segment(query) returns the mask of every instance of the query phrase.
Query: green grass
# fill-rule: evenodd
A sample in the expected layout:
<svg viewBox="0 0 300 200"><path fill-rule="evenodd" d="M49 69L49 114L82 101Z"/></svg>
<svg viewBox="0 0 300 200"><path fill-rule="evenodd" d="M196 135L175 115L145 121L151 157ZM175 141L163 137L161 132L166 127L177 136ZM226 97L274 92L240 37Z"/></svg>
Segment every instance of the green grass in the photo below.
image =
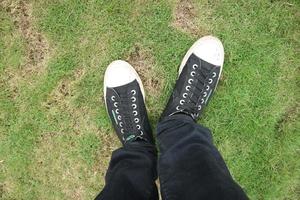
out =
<svg viewBox="0 0 300 200"><path fill-rule="evenodd" d="M143 80L146 84L147 102L151 123L155 126L175 82L178 66L185 53L194 41L205 33L216 35L223 41L226 55L223 76L213 99L199 122L212 129L215 142L225 159L234 177L243 187L251 199L300 199L300 177L299 93L300 37L300 4L298 0L283 1L251 0L193 1L195 15L190 15L197 29L202 30L195 34L173 26L175 11L178 2L174 0L150 1L125 1L35 0L29 1L31 28L44 36L50 47L47 57L40 66L27 66L29 43L15 22L16 18L7 5L18 5L22 0L5 0L6 4L0 8L0 199L92 199L104 186L104 178L111 152L120 145L115 137L104 107L102 96L103 73L107 65L114 59L126 59L133 62L132 55L138 50L142 53L138 61L145 59L145 64L138 67L139 71L144 73Z"/></svg>

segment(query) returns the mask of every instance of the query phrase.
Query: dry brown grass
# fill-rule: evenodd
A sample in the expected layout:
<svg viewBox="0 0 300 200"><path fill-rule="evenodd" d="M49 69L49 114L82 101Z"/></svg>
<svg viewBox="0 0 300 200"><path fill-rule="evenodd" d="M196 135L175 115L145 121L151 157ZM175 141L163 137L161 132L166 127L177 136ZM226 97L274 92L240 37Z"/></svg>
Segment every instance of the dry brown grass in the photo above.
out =
<svg viewBox="0 0 300 200"><path fill-rule="evenodd" d="M84 171L88 174L87 167L82 163L81 163L79 158L71 158L70 154L75 150L76 146L75 141L65 142L60 142L64 137L68 137L68 133L60 132L58 133L45 133L40 139L37 144L34 154L35 158L34 159L35 161L32 166L32 172L34 175L35 179L39 181L41 186L52 188L50 191L56 190L61 192L69 199L83 199L83 192L84 194L82 183L80 180L80 176L83 176L82 171ZM41 200L42 199L47 199L48 194L38 189Z"/></svg>
<svg viewBox="0 0 300 200"><path fill-rule="evenodd" d="M35 26L36 21L32 14L32 6L29 1L23 0L4 0L0 2L0 6L10 15L14 25L25 45L25 52L24 59L21 65L17 70L8 68L5 70L6 78L12 94L15 99L18 95L21 83L26 83L26 85L34 85L34 79L44 74L46 69L47 63L51 56L51 52L49 43L46 38Z"/></svg>
<svg viewBox="0 0 300 200"><path fill-rule="evenodd" d="M9 0L5 0L1 2L1 6L9 13L13 20L15 26L19 31L26 43L26 61L24 64L25 70L25 74L34 74L38 72L45 65L45 61L47 60L50 49L49 44L44 35L36 29L37 28L33 25L35 21L34 17L32 15L32 8L31 4L27 1L23 0L15 1Z"/></svg>
<svg viewBox="0 0 300 200"><path fill-rule="evenodd" d="M136 45L126 60L133 66L140 76L147 94L150 96L154 96L159 95L163 85L163 80L165 80L161 78L162 75L155 70L155 63L149 51L143 49L138 45Z"/></svg>
<svg viewBox="0 0 300 200"><path fill-rule="evenodd" d="M198 37L208 34L208 30L202 26L200 26L197 20L199 20L199 12L203 12L196 9L192 0L177 0L175 8L173 12L173 19L172 26L182 31Z"/></svg>
<svg viewBox="0 0 300 200"><path fill-rule="evenodd" d="M73 105L72 101L76 96L78 91L76 89L76 85L81 81L85 74L85 69L81 68L74 70L72 75L61 80L58 84L49 95L47 101L42 103L43 107L48 110L48 117L49 121L53 121L52 116L58 114L63 113L69 117L70 121L69 127L79 136L82 132L88 132L95 133L99 132L99 128L94 124L92 119L90 119L92 115L90 110L86 108L82 107L79 108Z"/></svg>
<svg viewBox="0 0 300 200"><path fill-rule="evenodd" d="M110 159L112 151L118 148L120 145L116 136L110 130L102 129L97 125L93 119L96 113L93 111L85 107L77 107L72 103L78 92L76 85L84 78L86 72L84 68L74 69L72 75L61 80L49 95L48 99L43 103L43 107L47 110L47 115L48 121L53 121L62 114L68 117L68 120L63 122L55 122L57 123L62 123L58 125L62 130L58 132L52 132L42 133L42 137L40 139L40 143L36 149L36 161L41 164L40 169L41 173L52 173L54 177L54 170L61 172L59 176L55 175L55 177L63 177L61 190L68 199L86 199L85 195L89 193L85 189L87 188L86 184L91 184L91 187L95 187L92 183L97 183L97 187L103 187L104 183L104 178ZM95 163L92 167L84 164L82 160L74 160L74 156L70 156L66 151L75 151L79 148L77 143L80 139L79 138L87 133L91 133L97 136L103 145L100 148L97 152ZM66 143L66 142L55 141L64 136L78 139ZM62 180L49 179L43 183L45 184L49 184L53 187ZM85 180L91 180L87 183L83 183L77 176L85 176ZM64 167L65 163L73 167L64 172ZM64 143L65 147L57 147L60 143ZM47 166L51 166L55 169L48 169ZM41 177L45 176L47 174L42 174ZM53 157L57 157L57 159L52 159ZM50 155L48 150L50 150Z"/></svg>

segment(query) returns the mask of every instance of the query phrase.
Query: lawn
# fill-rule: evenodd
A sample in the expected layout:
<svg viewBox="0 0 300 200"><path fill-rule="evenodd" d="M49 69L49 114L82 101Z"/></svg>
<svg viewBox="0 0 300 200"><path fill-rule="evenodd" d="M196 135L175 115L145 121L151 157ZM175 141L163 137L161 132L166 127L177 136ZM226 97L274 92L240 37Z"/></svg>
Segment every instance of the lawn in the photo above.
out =
<svg viewBox="0 0 300 200"><path fill-rule="evenodd" d="M213 131L215 143L224 157L234 177L245 190L251 199L266 199L291 200L300 199L300 120L299 116L300 78L300 0L164 0L158 1L134 0L112 1L93 0L0 0L0 199L6 200L19 199L91 199L103 188L105 172L109 162L111 152L121 145L115 136L104 106L103 95L103 77L106 66L115 59L125 59L135 67L142 78L146 90L148 111L154 128L176 80L178 66L185 53L197 38L209 34L215 35L223 41L225 49L225 61L223 74L215 95L199 121Z"/></svg>

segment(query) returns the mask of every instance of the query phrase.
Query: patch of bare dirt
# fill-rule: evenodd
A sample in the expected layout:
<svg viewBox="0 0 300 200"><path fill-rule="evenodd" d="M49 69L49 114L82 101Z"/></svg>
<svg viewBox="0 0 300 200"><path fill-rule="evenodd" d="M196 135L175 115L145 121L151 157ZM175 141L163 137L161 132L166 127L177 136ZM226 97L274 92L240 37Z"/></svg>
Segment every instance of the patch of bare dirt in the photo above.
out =
<svg viewBox="0 0 300 200"><path fill-rule="evenodd" d="M65 100L60 100L51 106L50 112L58 108L57 113L65 112L70 114L71 124L68 124L69 127L65 130L60 132L46 132L42 134L37 143L37 147L34 152L35 158L35 163L32 167L32 172L37 180L38 180L46 187L60 189L65 195L67 199L91 199L89 192L90 188L99 188L99 192L104 185L104 179L107 167L108 167L112 151L116 149L119 145L118 141L114 134L101 129L91 122L90 113L88 113L83 109L74 109L68 100L68 96ZM97 153L95 164L91 167L86 165L79 156L77 158L78 150L78 141L80 137L78 132L84 133L89 132L97 134L101 140L102 145L101 146ZM72 81L68 85L68 91L72 91L69 95L73 94ZM46 199L47 194L41 193L41 200L45 196ZM52 92L56 93L61 93L58 88ZM61 139L65 137L72 138L65 141ZM61 95L66 94L63 91Z"/></svg>
<svg viewBox="0 0 300 200"><path fill-rule="evenodd" d="M148 93L151 95L157 95L161 91L163 83L162 84L163 79L160 74L156 71L153 68L155 64L152 57L150 53L142 49L139 46L135 46L133 51L130 54L127 59L128 62L133 66L140 76L146 91Z"/></svg>
<svg viewBox="0 0 300 200"><path fill-rule="evenodd" d="M71 121L69 126L71 127L75 134L79 135L83 131L94 132L94 133L99 131L98 127L92 123L94 121L90 119L90 110L86 108L82 107L79 108L75 106L73 106L72 101L77 93L76 89L76 85L80 82L85 74L85 68L80 68L75 70L74 70L73 74L69 77L63 79L59 82L57 86L49 95L48 99L42 103L43 107L49 110L49 120L51 121L55 120L55 115L60 115L58 114L63 113L69 116Z"/></svg>
<svg viewBox="0 0 300 200"><path fill-rule="evenodd" d="M75 94L75 84L77 84L81 80L85 73L85 69L83 68L77 68L79 69L75 69L71 77L65 78L61 80L58 84L58 85L51 93L47 101L44 105L47 109L51 109L51 107L60 105L61 106L68 106L68 102L69 98L74 96Z"/></svg>
<svg viewBox="0 0 300 200"><path fill-rule="evenodd" d="M106 172L107 168L108 168L111 157L113 151L120 147L120 143L117 138L114 132L102 131L101 130L100 136L102 145L100 151L99 151L96 163L98 164L93 167L93 169L94 175L98 174L102 179L102 187L104 184L104 179Z"/></svg>
<svg viewBox="0 0 300 200"><path fill-rule="evenodd" d="M12 180L5 180L4 182L0 183L0 199L6 199L9 194L11 194L14 190L14 188L13 183L12 185L10 181Z"/></svg>
<svg viewBox="0 0 300 200"><path fill-rule="evenodd" d="M37 147L34 151L34 155L33 159L36 164L31 166L33 176L39 181L42 186L50 188L59 188L59 190L66 194L68 199L84 199L83 196L84 191L82 190L83 184L81 179L82 173L80 170L86 166L80 164L80 161L75 157L74 159L70 154L70 152L75 151L75 147L70 142L61 142L61 137L65 137L70 133L62 133L56 134L49 133L44 137L40 138L40 141L37 143ZM45 199L49 194L39 191L40 193L39 195L41 199Z"/></svg>
<svg viewBox="0 0 300 200"><path fill-rule="evenodd" d="M43 105L48 111L48 120L51 121L56 120L56 115L60 115L62 113L67 114L70 121L67 125L69 131L68 135L75 135L79 136L82 134L87 132L97 134L101 140L101 147L97 153L95 164L87 170L86 174L93 179L97 179L97 181L91 180L91 183L97 182L97 186L100 190L104 185L104 179L106 171L107 170L112 152L120 146L120 144L115 134L108 129L103 129L97 125L93 119L93 112L87 108L81 107L79 108L72 105L72 100L76 95L76 86L83 78L86 72L84 68L75 69L72 75L61 80L56 87L50 94L47 100ZM63 132L57 133L50 132L48 133L44 133L41 137L38 145L44 146L50 143L51 147L56 145L51 145L51 141L55 140L55 138L64 133ZM85 187L83 187L76 192L72 186L68 189L64 189L63 192L71 199L84 199ZM73 177L76 173L68 173L61 175L67 179L73 180L77 177ZM41 166L46 166L43 160L39 160ZM69 148L74 148L72 142L68 144ZM62 160L56 162L63 162L63 157Z"/></svg>
<svg viewBox="0 0 300 200"><path fill-rule="evenodd" d="M42 134L37 142L37 143L41 143L43 141L51 140L51 138L55 137L61 133L58 132L47 132Z"/></svg>
<svg viewBox="0 0 300 200"><path fill-rule="evenodd" d="M34 84L34 80L33 77L37 77L45 73L46 66L51 54L49 44L45 36L34 27L35 20L32 14L32 5L26 0L1 0L0 5L11 17L13 21L15 27L21 37L22 37L25 44L25 50L23 60L20 67L16 70L8 68L5 71L6 76L7 80L6 81L9 86L13 100L18 96L19 92L20 83L25 82L29 86Z"/></svg>
<svg viewBox="0 0 300 200"><path fill-rule="evenodd" d="M26 43L26 63L24 63L27 73L37 70L43 65L48 56L49 50L49 45L46 39L40 32L35 29L34 25L34 20L32 16L32 8L30 3L26 0L15 1L7 0L3 0L0 5L9 13L13 20L15 26L19 31L24 39Z"/></svg>
<svg viewBox="0 0 300 200"><path fill-rule="evenodd" d="M194 6L191 0L178 0L177 5L173 13L173 21L172 25L176 28L188 33L194 36L201 36L207 34L208 31L203 28L198 26L196 22L197 15L197 11Z"/></svg>
<svg viewBox="0 0 300 200"><path fill-rule="evenodd" d="M300 104L298 103L297 102L294 106L287 108L285 112L277 122L275 127L277 131L278 135L278 136L282 136L284 132L284 125L287 123L297 121L295 120L299 119L300 111Z"/></svg>
<svg viewBox="0 0 300 200"><path fill-rule="evenodd" d="M4 185L2 184L0 184L0 198L3 198L4 194Z"/></svg>

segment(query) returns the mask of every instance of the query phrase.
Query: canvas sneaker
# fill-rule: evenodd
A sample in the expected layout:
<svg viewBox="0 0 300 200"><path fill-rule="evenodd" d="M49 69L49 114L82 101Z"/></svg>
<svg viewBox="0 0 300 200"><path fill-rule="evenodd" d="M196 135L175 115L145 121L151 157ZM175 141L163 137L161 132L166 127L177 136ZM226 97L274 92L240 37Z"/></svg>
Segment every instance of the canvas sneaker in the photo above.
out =
<svg viewBox="0 0 300 200"><path fill-rule="evenodd" d="M134 141L141 141L153 143L153 139L151 127L148 118L144 100L145 98L143 86L140 78L137 73L134 69L130 64L122 60L114 61L107 67L104 78L104 95L107 111L117 135L123 145L127 144Z"/></svg>
<svg viewBox="0 0 300 200"><path fill-rule="evenodd" d="M211 98L220 78L224 60L224 49L220 40L212 36L205 36L196 41L188 51L183 59L179 69L179 75L174 90L160 119L161 120L166 117L179 113L183 113L189 115L196 121Z"/></svg>

